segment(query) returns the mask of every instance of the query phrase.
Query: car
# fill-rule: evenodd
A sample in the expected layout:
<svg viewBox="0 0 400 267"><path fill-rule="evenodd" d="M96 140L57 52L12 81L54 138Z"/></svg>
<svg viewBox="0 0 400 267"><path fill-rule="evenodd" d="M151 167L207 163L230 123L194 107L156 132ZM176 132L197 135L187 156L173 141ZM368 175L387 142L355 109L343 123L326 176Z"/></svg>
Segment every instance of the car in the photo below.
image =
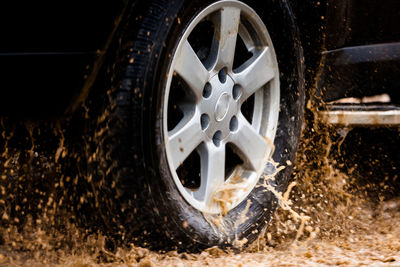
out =
<svg viewBox="0 0 400 267"><path fill-rule="evenodd" d="M325 123L347 127L358 126L400 126L399 72L400 68L400 9L396 0L373 1L341 0L328 1L254 0L153 0L73 1L3 3L0 13L2 40L0 47L1 98L0 115L22 121L57 121L79 116L83 127L68 124L76 135L83 136L86 145L70 142L71 147L80 153L78 166L85 165L84 179L78 180L92 191L77 201L79 207L91 207L80 215L104 232L121 240L155 248L183 248L189 250L214 246L243 248L255 240L268 224L278 205L279 195L286 190L290 181L304 122L306 103L314 103L319 107L316 113ZM385 101L343 103L340 99L352 97L357 98L385 94Z"/></svg>

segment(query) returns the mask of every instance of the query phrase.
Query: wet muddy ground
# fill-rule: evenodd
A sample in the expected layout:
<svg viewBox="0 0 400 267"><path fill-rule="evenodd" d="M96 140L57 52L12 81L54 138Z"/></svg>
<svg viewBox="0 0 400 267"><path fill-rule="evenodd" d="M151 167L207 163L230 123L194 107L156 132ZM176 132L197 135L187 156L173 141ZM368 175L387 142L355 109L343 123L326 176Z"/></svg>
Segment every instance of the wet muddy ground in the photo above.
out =
<svg viewBox="0 0 400 267"><path fill-rule="evenodd" d="M54 254L47 259L36 255L31 259L22 252L14 251L10 252L4 247L0 259L2 266L37 266L42 265L77 266L137 266L185 266L312 266L333 265L356 266L400 266L400 200L392 200L384 203L377 209L366 208L361 217L355 219L353 230L333 238L323 238L317 237L313 240L291 241L284 242L275 247L263 245L261 249L257 249L257 245L249 251L238 254L225 252L216 248L209 249L199 254L193 254L170 252L163 254L152 252L146 249L136 247L131 249L123 248L105 262L99 261L97 253L83 252L78 250L71 254L65 250L60 258L54 258Z"/></svg>
<svg viewBox="0 0 400 267"><path fill-rule="evenodd" d="M62 188L64 183L74 184L74 178L64 177L61 173L61 179L55 184L48 185L40 183L25 189L26 183L51 175L60 175L57 161L63 157L62 141L54 153L54 157L45 156L32 145L32 149L27 151L28 157L34 158L29 164L20 166L21 151L4 150L1 180L1 225L0 266L183 266L328 266L332 265L355 266L400 266L400 198L398 174L399 162L397 149L400 130L380 131L351 131L344 129L318 134L310 134L300 149L292 184L282 198L281 205L267 230L251 245L240 253L213 248L197 253L186 253L182 247L180 251L156 252L137 246L110 248L104 236L86 230L74 224L73 214L60 208L65 196L57 196L53 187ZM314 127L310 129L310 133L323 131ZM12 187L8 186L9 180L14 178ZM389 145L389 149L382 149L384 144Z"/></svg>

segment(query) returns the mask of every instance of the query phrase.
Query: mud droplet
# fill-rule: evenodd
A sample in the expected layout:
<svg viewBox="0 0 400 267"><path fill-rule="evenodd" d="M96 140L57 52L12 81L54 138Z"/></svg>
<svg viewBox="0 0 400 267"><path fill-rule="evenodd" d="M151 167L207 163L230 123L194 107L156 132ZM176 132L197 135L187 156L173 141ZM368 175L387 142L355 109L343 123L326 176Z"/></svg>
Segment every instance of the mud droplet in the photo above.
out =
<svg viewBox="0 0 400 267"><path fill-rule="evenodd" d="M143 258L140 262L139 261L138 267L150 267L154 266L150 258L148 257Z"/></svg>

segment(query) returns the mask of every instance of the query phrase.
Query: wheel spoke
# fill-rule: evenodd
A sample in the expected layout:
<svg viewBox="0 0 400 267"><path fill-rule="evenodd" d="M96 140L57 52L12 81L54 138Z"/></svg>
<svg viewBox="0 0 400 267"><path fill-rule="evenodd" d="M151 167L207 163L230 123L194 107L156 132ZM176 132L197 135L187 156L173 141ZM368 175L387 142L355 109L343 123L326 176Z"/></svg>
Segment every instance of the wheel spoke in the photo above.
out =
<svg viewBox="0 0 400 267"><path fill-rule="evenodd" d="M182 120L175 128L175 129L169 132L168 146L170 150L173 161L173 165L176 170L184 161L199 145L204 139L203 133L201 129L200 120L199 116L196 114L190 117L191 116L186 115Z"/></svg>
<svg viewBox="0 0 400 267"><path fill-rule="evenodd" d="M217 30L215 38L214 44L218 44L217 59L216 64L214 68L217 70L227 67L228 71L232 70L233 63L236 46L236 42L237 38L239 25L240 21L240 9L232 7L225 7L220 12L220 16L219 21L215 21Z"/></svg>
<svg viewBox="0 0 400 267"><path fill-rule="evenodd" d="M207 204L211 203L212 197L217 189L224 183L225 177L225 145L222 145L219 147L214 146L212 143L207 143L199 147L199 151L201 160L201 184L199 189L194 193L194 197L198 200L206 203Z"/></svg>
<svg viewBox="0 0 400 267"><path fill-rule="evenodd" d="M266 157L270 153L271 149L270 145L268 143L252 126L241 113L238 118L239 124L239 130L231 136L231 142L237 146L243 156L242 160L248 163L253 170L258 170L263 166L261 166L265 161Z"/></svg>
<svg viewBox="0 0 400 267"><path fill-rule="evenodd" d="M278 71L273 68L273 61L271 51L267 46L258 56L253 57L237 69L237 73L233 75L236 83L241 85L243 89L243 95L241 98L242 103L249 98L253 94L263 86L273 79Z"/></svg>
<svg viewBox="0 0 400 267"><path fill-rule="evenodd" d="M175 70L178 75L188 84L197 98L197 99L201 99L203 89L208 79L209 75L208 71L206 69L187 40L183 44L178 53L177 60L175 66Z"/></svg>

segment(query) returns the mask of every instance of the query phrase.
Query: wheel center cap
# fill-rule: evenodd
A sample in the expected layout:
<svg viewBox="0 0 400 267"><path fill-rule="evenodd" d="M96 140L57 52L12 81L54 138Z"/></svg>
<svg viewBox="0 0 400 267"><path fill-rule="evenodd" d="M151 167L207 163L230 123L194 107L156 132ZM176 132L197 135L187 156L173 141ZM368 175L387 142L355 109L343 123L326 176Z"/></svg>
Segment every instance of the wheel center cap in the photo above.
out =
<svg viewBox="0 0 400 267"><path fill-rule="evenodd" d="M228 111L230 102L230 96L228 93L224 92L225 93L222 93L217 101L215 108L215 117L216 121L220 122L221 121L224 119Z"/></svg>

